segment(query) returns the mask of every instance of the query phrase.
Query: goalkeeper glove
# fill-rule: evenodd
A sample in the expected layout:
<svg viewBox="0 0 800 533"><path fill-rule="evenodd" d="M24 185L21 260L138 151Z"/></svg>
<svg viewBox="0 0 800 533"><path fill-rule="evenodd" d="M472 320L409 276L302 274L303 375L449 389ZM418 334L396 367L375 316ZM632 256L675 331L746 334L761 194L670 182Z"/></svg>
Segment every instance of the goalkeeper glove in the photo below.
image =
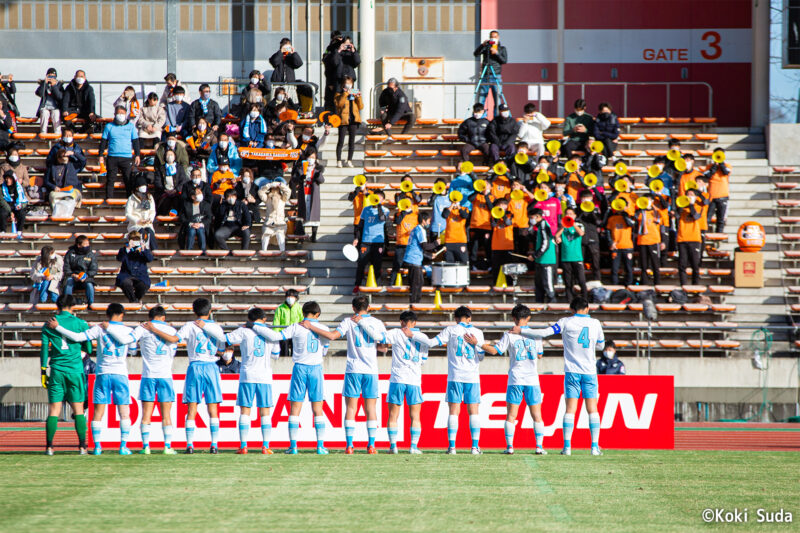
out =
<svg viewBox="0 0 800 533"><path fill-rule="evenodd" d="M45 367L41 367L41 382L43 387L47 389L47 383L48 379L47 372L47 368Z"/></svg>

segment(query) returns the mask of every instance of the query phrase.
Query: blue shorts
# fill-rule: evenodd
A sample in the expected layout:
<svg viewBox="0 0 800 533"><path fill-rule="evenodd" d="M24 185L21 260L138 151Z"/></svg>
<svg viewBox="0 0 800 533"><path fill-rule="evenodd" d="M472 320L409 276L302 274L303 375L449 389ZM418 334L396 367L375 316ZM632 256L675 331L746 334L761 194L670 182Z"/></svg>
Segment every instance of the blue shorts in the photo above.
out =
<svg viewBox="0 0 800 533"><path fill-rule="evenodd" d="M175 402L175 395L172 378L142 378L139 391L139 400L143 402Z"/></svg>
<svg viewBox="0 0 800 533"><path fill-rule="evenodd" d="M584 399L597 399L599 396L597 374L582 374L566 372L564 381L565 395L566 398L579 398L583 394Z"/></svg>
<svg viewBox="0 0 800 533"><path fill-rule="evenodd" d="M539 386L510 385L507 387L506 400L507 404L520 405L523 398L528 406L533 405L538 405L542 403L542 394Z"/></svg>
<svg viewBox="0 0 800 533"><path fill-rule="evenodd" d="M468 383L453 381L448 381L447 388L446 401L449 403L457 403L476 404L480 403L480 383Z"/></svg>
<svg viewBox="0 0 800 533"><path fill-rule="evenodd" d="M126 375L112 374L100 374L96 376L93 392L93 403L105 405L111 404L116 405L129 405L131 400L128 383L128 378Z"/></svg>
<svg viewBox="0 0 800 533"><path fill-rule="evenodd" d="M244 383L240 382L238 387L236 406L251 408L255 399L258 408L269 408L273 407L272 392L271 385L264 383Z"/></svg>
<svg viewBox="0 0 800 533"><path fill-rule="evenodd" d="M363 399L375 399L379 397L378 390L378 375L358 373L346 373L342 395L347 398L358 398L363 395Z"/></svg>
<svg viewBox="0 0 800 533"><path fill-rule="evenodd" d="M323 385L324 381L322 365L308 365L295 363L293 367L288 399L293 402L304 402L307 393L309 401L314 402L320 402L324 400Z"/></svg>
<svg viewBox="0 0 800 533"><path fill-rule="evenodd" d="M390 382L389 387L388 394L386 399L387 403L397 405L403 405L404 398L407 405L417 405L423 403L423 399L420 386Z"/></svg>
<svg viewBox="0 0 800 533"><path fill-rule="evenodd" d="M220 372L219 368L215 363L207 362L190 362L186 375L183 398L183 403L199 403L204 399L206 404L219 404L222 400Z"/></svg>

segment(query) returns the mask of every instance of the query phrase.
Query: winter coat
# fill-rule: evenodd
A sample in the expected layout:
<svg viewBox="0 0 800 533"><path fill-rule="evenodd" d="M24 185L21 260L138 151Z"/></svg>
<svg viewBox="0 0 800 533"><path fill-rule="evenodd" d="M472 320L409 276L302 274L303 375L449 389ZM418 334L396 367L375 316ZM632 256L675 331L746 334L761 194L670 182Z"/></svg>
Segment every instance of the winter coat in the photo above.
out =
<svg viewBox="0 0 800 533"><path fill-rule="evenodd" d="M38 115L40 111L44 108L48 95L51 96L55 104L55 108L60 110L63 102L63 85L59 82L51 86L43 80L39 85L35 92L35 95L40 97L40 101L36 113Z"/></svg>
<svg viewBox="0 0 800 533"><path fill-rule="evenodd" d="M74 166L70 161L66 165L58 164L52 165L48 165L44 180L44 186L47 194L57 189L71 186L72 187L80 190L82 186L78 173Z"/></svg>
<svg viewBox="0 0 800 533"><path fill-rule="evenodd" d="M487 43L481 43L473 53L474 57L481 57L482 66L491 66L496 75L501 75L502 65L507 63L508 60L506 47L498 43L496 55L491 53L491 44ZM486 74L489 75L492 73L487 70Z"/></svg>
<svg viewBox="0 0 800 533"><path fill-rule="evenodd" d="M279 181L275 181L268 184L264 185L259 189L258 196L265 204L265 216L263 222L264 226L281 226L286 224L285 213L285 206L290 196L290 189L287 184Z"/></svg>
<svg viewBox="0 0 800 533"><path fill-rule="evenodd" d="M77 245L72 245L67 251L64 260L64 277L67 278L74 274L84 272L87 277L86 281L92 282L98 271L98 252L90 249L88 253L79 253Z"/></svg>
<svg viewBox="0 0 800 533"><path fill-rule="evenodd" d="M238 227L251 226L252 222L252 216L245 203L237 200L232 206L226 201L222 199L217 207L217 210L215 218L215 226L217 228L230 223L227 219L230 212L234 213L234 219L233 223Z"/></svg>
<svg viewBox="0 0 800 533"><path fill-rule="evenodd" d="M470 117L462 122L459 126L458 131L458 137L459 141L470 144L474 146L479 146L488 143L488 130L491 123L485 118L475 119L474 117Z"/></svg>
<svg viewBox="0 0 800 533"><path fill-rule="evenodd" d="M239 155L238 150L235 144L231 139L229 142L226 153L228 159L228 163L233 174L238 177L242 167L242 160ZM218 159L219 143L213 146L206 165L208 175L210 176L219 169Z"/></svg>
<svg viewBox="0 0 800 533"><path fill-rule="evenodd" d="M66 87L63 94L62 109L63 113L67 114L72 113L77 113L80 118L87 118L90 114L94 114L96 106L95 95L93 87L86 80L80 87L73 79Z"/></svg>
<svg viewBox="0 0 800 533"><path fill-rule="evenodd" d="M306 222L319 222L321 218L321 205L320 185L325 181L323 176L324 168L317 162L311 175L308 179L303 175L302 164L295 164L292 175L292 182L298 184L299 189L297 194L298 202L298 217L302 219ZM310 210L307 209L306 200L306 194L304 188L307 180L310 188L308 195L310 198Z"/></svg>
<svg viewBox="0 0 800 533"><path fill-rule="evenodd" d="M0 177L4 174L6 170L12 170L16 176L16 180L26 189L30 186L30 178L28 170L28 167L20 162L16 167L12 166L7 160L0 165Z"/></svg>
<svg viewBox="0 0 800 533"><path fill-rule="evenodd" d="M601 113L595 118L593 136L598 140L614 140L618 138L620 125L617 116L613 113Z"/></svg>
<svg viewBox="0 0 800 533"><path fill-rule="evenodd" d="M296 80L294 71L302 66L303 62L299 55L296 51L285 55L280 49L269 58L269 63L274 69L270 79L271 82L295 82Z"/></svg>
<svg viewBox="0 0 800 533"><path fill-rule="evenodd" d="M127 279L132 277L141 281L149 288L151 283L148 270L147 263L152 262L154 259L152 252L149 248L140 248L136 250L128 250L126 246L120 248L116 257L117 261L121 262L120 270L116 278L115 285L120 286Z"/></svg>
<svg viewBox="0 0 800 533"><path fill-rule="evenodd" d="M166 122L166 112L165 108L159 105L142 107L139 117L136 124L140 138L151 139L160 139ZM149 126L154 126L155 131L152 133L147 132L145 128Z"/></svg>
<svg viewBox="0 0 800 533"><path fill-rule="evenodd" d="M52 279L48 288L48 292L59 294L59 288L64 272L64 262L62 257L57 254L53 255L54 262L48 267L44 267L41 262L41 256L38 257L32 266L30 272L31 281L35 284L41 283L45 279L42 272L45 268L49 268ZM38 302L38 295L35 289L31 295L31 302Z"/></svg>
<svg viewBox="0 0 800 533"><path fill-rule="evenodd" d="M137 192L128 198L125 208L125 214L128 225L126 230L129 232L143 228L153 229L153 225L156 215L156 205L152 195L148 194L145 199L140 199Z"/></svg>
<svg viewBox="0 0 800 533"><path fill-rule="evenodd" d="M412 112L409 102L404 92L398 87L395 91L387 87L381 94L379 100L380 107L386 109L386 121L392 124L398 123L402 116Z"/></svg>
<svg viewBox="0 0 800 533"><path fill-rule="evenodd" d="M360 93L351 100L350 101L348 93L341 92L336 94L334 100L336 112L341 118L341 125L360 124L361 120L360 112L364 107L363 101Z"/></svg>
<svg viewBox="0 0 800 533"><path fill-rule="evenodd" d="M172 189L177 192L181 191L185 183L189 182L189 177L184 166L177 162L173 164L175 165L174 174L170 174L166 168L166 164L157 166L155 168L155 177L154 184L157 194L160 195L169 190L167 187L167 177L171 175L173 183Z"/></svg>
<svg viewBox="0 0 800 533"><path fill-rule="evenodd" d="M176 140L176 145L173 151L175 154L175 162L182 165L186 168L188 168L190 162L186 143L180 140ZM161 142L156 145L155 158L156 166L164 165L166 161L165 158L168 147L166 142Z"/></svg>
<svg viewBox="0 0 800 533"><path fill-rule="evenodd" d="M490 143L502 146L513 145L516 139L520 126L518 122L511 116L504 118L498 115L489 124L487 135Z"/></svg>
<svg viewBox="0 0 800 533"><path fill-rule="evenodd" d="M46 160L47 166L57 164L57 155L59 150L72 151L73 155L69 156L70 161L79 173L85 168L87 161L86 156L82 148L74 141L71 146L64 145L62 141L59 141L51 147Z"/></svg>
<svg viewBox="0 0 800 533"><path fill-rule="evenodd" d="M192 130L200 118L204 118L208 125L209 129L213 126L219 126L223 117L221 109L218 103L214 99L209 99L206 105L207 111L204 113L201 99L198 99L191 103L190 123L189 125Z"/></svg>
<svg viewBox="0 0 800 533"><path fill-rule="evenodd" d="M532 120L528 122L524 120L520 122L520 129L518 133L519 140L526 143L530 149L536 144L540 144L544 142L543 133L545 131L550 127L551 123L544 115L536 111Z"/></svg>

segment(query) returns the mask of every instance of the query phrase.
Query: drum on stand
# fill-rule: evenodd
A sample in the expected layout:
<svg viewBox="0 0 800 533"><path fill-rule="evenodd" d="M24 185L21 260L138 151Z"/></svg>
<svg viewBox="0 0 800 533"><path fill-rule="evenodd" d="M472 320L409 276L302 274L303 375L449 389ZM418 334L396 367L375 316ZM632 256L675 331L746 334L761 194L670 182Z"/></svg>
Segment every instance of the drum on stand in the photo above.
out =
<svg viewBox="0 0 800 533"><path fill-rule="evenodd" d="M464 287L468 286L470 281L469 274L469 265L453 263L434 263L432 266L432 285L443 287Z"/></svg>

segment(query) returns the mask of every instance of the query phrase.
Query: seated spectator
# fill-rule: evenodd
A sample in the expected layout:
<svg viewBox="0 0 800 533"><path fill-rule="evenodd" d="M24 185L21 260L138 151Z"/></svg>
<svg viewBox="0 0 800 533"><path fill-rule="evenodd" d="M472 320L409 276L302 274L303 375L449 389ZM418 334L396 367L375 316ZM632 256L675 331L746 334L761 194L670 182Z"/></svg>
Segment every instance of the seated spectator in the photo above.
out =
<svg viewBox="0 0 800 533"><path fill-rule="evenodd" d="M542 114L536 110L536 104L529 103L524 106L524 113L520 125L520 129L518 135L521 142L526 144L529 149L534 151L536 156L542 156L546 154L543 133L551 126L551 122Z"/></svg>
<svg viewBox="0 0 800 533"><path fill-rule="evenodd" d="M174 73L169 73L164 77L165 87L159 100L159 104L164 107L169 103L173 101L177 88L181 87L184 91L184 95L186 92L186 87L179 81Z"/></svg>
<svg viewBox="0 0 800 533"><path fill-rule="evenodd" d="M68 124L62 128L63 132L62 138L51 147L46 160L47 165L55 164L57 161L57 155L59 150L63 149L78 173L84 170L87 162L87 158L83 150L79 144L74 141L74 127Z"/></svg>
<svg viewBox="0 0 800 533"><path fill-rule="evenodd" d="M253 225L259 223L261 218L259 211L259 189L253 177L253 170L249 168L243 168L241 175L241 179L235 185L234 189L236 193L237 199L245 203L250 211Z"/></svg>
<svg viewBox="0 0 800 533"><path fill-rule="evenodd" d="M185 236L185 249L190 250L194 248L195 239L197 239L201 250L205 253L207 248L207 235L210 230L212 222L212 213L210 204L204 201L204 196L201 188L197 186L192 193L189 201L185 202L182 208L179 212L182 226L182 232Z"/></svg>
<svg viewBox="0 0 800 533"><path fill-rule="evenodd" d="M226 164L230 166L230 169L234 176L238 176L242 166L242 161L239 155L236 145L230 141L230 136L226 133L220 133L218 143L211 148L211 152L206 165L207 172L211 175L218 170L220 165L219 161L222 157Z"/></svg>
<svg viewBox="0 0 800 533"><path fill-rule="evenodd" d="M299 111L299 104L298 104L288 97L285 87L275 87L273 98L266 104L263 113L268 122L272 120L279 121L279 113L278 109L283 103L287 108L283 110L290 110Z"/></svg>
<svg viewBox="0 0 800 533"><path fill-rule="evenodd" d="M214 235L217 247L223 250L228 250L226 240L231 237L240 237L242 242L241 247L242 250L249 249L251 234L250 230L251 222L251 217L250 212L246 205L242 202L237 200L234 189L225 190L224 201L219 203L215 219L216 225L216 230Z"/></svg>
<svg viewBox="0 0 800 533"><path fill-rule="evenodd" d="M343 81L341 88L341 92L336 93L334 100L335 112L341 119L341 121L336 149L337 161L337 167L347 166L352 169L356 134L361 124L360 112L364 107L360 91L354 88L354 83L352 77L346 76ZM344 144L345 137L348 137L348 156L346 162L342 159L342 151Z"/></svg>
<svg viewBox="0 0 800 533"><path fill-rule="evenodd" d="M18 148L13 146L8 149L6 159L0 166L0 175L2 175L8 170L12 170L17 181L22 185L28 196L31 202L37 201L41 197L37 186L31 182L27 166L23 164L20 157Z"/></svg>
<svg viewBox="0 0 800 533"><path fill-rule="evenodd" d="M184 102L185 94L184 87L178 86L173 91L172 101L167 103L166 108L166 120L164 128L165 133L173 132L177 132L182 138L191 133L191 108L189 104Z"/></svg>
<svg viewBox="0 0 800 533"><path fill-rule="evenodd" d="M487 135L490 145L491 162L494 163L500 160L500 152L503 151L506 155L515 154L515 142L521 125L511 116L509 108L507 104L501 104L499 107L500 111L498 115L493 118L489 125Z"/></svg>
<svg viewBox="0 0 800 533"><path fill-rule="evenodd" d="M252 70L249 75L250 81L248 85L243 89L238 106L238 115L241 121L246 117L253 105L256 105L260 111L264 108L264 103L269 94L270 90L269 84L259 70Z"/></svg>
<svg viewBox="0 0 800 533"><path fill-rule="evenodd" d="M8 74L4 76L0 76L0 107L13 115L17 116L19 115L15 100L16 88L13 74Z"/></svg>
<svg viewBox="0 0 800 533"><path fill-rule="evenodd" d="M229 165L220 157L220 165L211 178L211 185L212 193L217 197L222 197L226 191L234 189L236 184L236 177L232 172ZM218 200L220 198L215 198L214 200ZM213 200L212 203L216 203Z"/></svg>
<svg viewBox="0 0 800 533"><path fill-rule="evenodd" d="M239 361L235 359L233 349L228 350L220 351L220 355L216 363L216 364L219 369L220 374L240 374L241 365Z"/></svg>
<svg viewBox="0 0 800 533"><path fill-rule="evenodd" d="M57 154L55 163L48 165L45 175L44 182L45 193L51 206L53 216L64 217L72 216L75 207L80 207L82 197L81 193L82 183L75 168L66 151L62 147Z"/></svg>
<svg viewBox="0 0 800 533"><path fill-rule="evenodd" d="M177 162L175 152L168 149L165 154L165 161L163 165L157 165L155 168L155 181L154 181L156 204L156 212L160 215L167 215L173 210L177 212L181 207L181 203L180 192L189 179L185 166Z"/></svg>
<svg viewBox="0 0 800 533"><path fill-rule="evenodd" d="M128 234L128 243L119 249L116 259L121 263L120 270L116 278L115 285L122 290L129 302L141 303L142 299L151 286L147 263L152 262L154 258L152 253L148 246L147 234L143 235L136 231Z"/></svg>
<svg viewBox="0 0 800 533"><path fill-rule="evenodd" d="M480 151L483 155L483 165L489 165L491 156L491 152L488 137L489 122L484 116L484 108L482 104L477 103L473 105L473 116L465 120L459 125L458 132L458 138L460 142L464 143L461 147L461 161L468 161L470 157L470 152L476 149Z"/></svg>
<svg viewBox="0 0 800 533"><path fill-rule="evenodd" d="M240 125L240 142L242 146L255 147L263 147L268 132L267 123L261 115L259 106L252 104L248 113L242 121Z"/></svg>
<svg viewBox="0 0 800 533"><path fill-rule="evenodd" d="M108 163L106 167L106 199L113 197L114 184L118 174L122 173L126 197L132 193L133 185L131 177L134 164L138 166L141 162L138 132L134 124L130 122L124 106L115 106L115 118L113 122L109 122L104 128L99 148L99 163L102 167L105 163L104 154L108 148ZM136 157L131 157L132 151Z"/></svg>
<svg viewBox="0 0 800 533"><path fill-rule="evenodd" d="M114 105L115 108L120 107L124 107L128 121L134 125L136 125L141 113L141 106L136 95L135 87L131 86L127 86L119 97L115 100Z"/></svg>
<svg viewBox="0 0 800 533"><path fill-rule="evenodd" d="M212 147L218 143L217 132L209 128L205 118L200 117L195 125L190 136L186 140L188 153L192 161L199 161L204 168L211 153Z"/></svg>
<svg viewBox="0 0 800 533"><path fill-rule="evenodd" d="M181 139L177 132L166 132L166 140L157 144L155 152L155 164L158 166L166 164L166 151L171 150L174 154L177 162L185 168L189 167L190 161L186 143Z"/></svg>
<svg viewBox="0 0 800 533"><path fill-rule="evenodd" d="M200 188L203 196L203 201L209 204L210 208L213 194L210 186L207 181L203 179L201 169L193 168L190 172L190 181L184 184L180 190L180 195L181 199L184 203L191 202L193 196L196 188Z"/></svg>
<svg viewBox="0 0 800 533"><path fill-rule="evenodd" d="M265 215L263 223L261 246L262 251L267 251L269 246L270 240L274 235L278 248L281 253L285 252L285 240L287 227L285 213L286 202L288 201L291 193L290 189L283 179L279 178L264 185L258 190L258 196L265 205Z"/></svg>
<svg viewBox="0 0 800 533"><path fill-rule="evenodd" d="M63 260L61 256L57 254L52 246L47 245L42 248L40 255L34 263L30 271L30 275L33 286L33 290L31 294L31 303L45 303L49 300L54 303L58 299L59 293L59 287L63 274Z"/></svg>
<svg viewBox="0 0 800 533"><path fill-rule="evenodd" d="M597 374L610 375L622 375L626 374L626 369L624 364L616 355L616 346L613 340L607 340L602 353L602 356L597 360L596 365Z"/></svg>
<svg viewBox="0 0 800 533"><path fill-rule="evenodd" d="M590 137L594 131L594 120L592 116L585 113L586 105L586 101L582 99L577 99L574 104L574 112L567 116L563 124L563 133L566 141L562 144L561 151L566 158L569 158L573 150L584 150Z"/></svg>
<svg viewBox="0 0 800 533"><path fill-rule="evenodd" d="M218 131L223 115L219 105L215 100L211 99L211 87L207 84L203 84L199 87L200 97L191 104L190 125L190 129L193 129L200 119L205 119L206 122L214 132Z"/></svg>
<svg viewBox="0 0 800 533"><path fill-rule="evenodd" d="M314 128L311 126L304 126L301 132L301 137L294 142L298 143L292 148L299 148L302 152L298 160L303 160L309 157L312 152L316 153L320 152L326 143L331 129L330 124L325 124L323 134L321 137L317 137L314 133Z"/></svg>
<svg viewBox="0 0 800 533"><path fill-rule="evenodd" d="M64 91L62 106L62 111L66 121L70 123L73 119L72 115L83 121L81 129L84 132L92 130L92 124L96 118L95 111L96 102L93 88L87 80L84 70L77 70L73 79L66 87Z"/></svg>
<svg viewBox="0 0 800 533"><path fill-rule="evenodd" d="M157 249L157 244L153 225L156 217L156 206L153 197L149 194L147 183L144 177L140 177L136 183L134 193L129 197L125 207L125 213L127 224L127 230L129 233L136 232L145 237L145 241L149 241L149 247L152 251Z"/></svg>
<svg viewBox="0 0 800 533"><path fill-rule="evenodd" d="M298 140L294 133L295 127L294 121L290 120L282 121L277 118L268 120L269 133L266 140L267 147L271 147L269 141L273 141L273 148L280 148L284 149L295 148L298 146ZM288 109L287 105L284 103L277 106L276 111L279 115Z"/></svg>
<svg viewBox="0 0 800 533"><path fill-rule="evenodd" d="M150 92L141 111L138 121L136 122L139 138L145 140L148 148L160 140L166 121L166 109L158 103L158 95L154 92Z"/></svg>
<svg viewBox="0 0 800 533"><path fill-rule="evenodd" d="M51 67L47 69L45 80L39 80L39 85L34 94L40 98L39 106L37 111L40 121L40 133L47 133L48 123L52 120L54 134L61 135L61 110L63 102L63 87L57 78L57 73L56 69Z"/></svg>
<svg viewBox="0 0 800 533"><path fill-rule="evenodd" d="M63 294L72 295L75 290L85 289L87 302L90 306L94 301L94 291L95 283L94 279L98 271L98 255L96 251L91 249L90 239L85 235L80 235L75 239L75 244L67 250L64 260L64 283Z"/></svg>
<svg viewBox="0 0 800 533"><path fill-rule="evenodd" d="M617 148L617 140L619 136L620 125L617 117L613 112L611 107L608 103L604 102L598 106L598 113L594 125L593 135L595 139L602 142L604 146L603 154L609 162L614 159L614 153Z"/></svg>
<svg viewBox="0 0 800 533"><path fill-rule="evenodd" d="M21 185L16 180L13 170L6 170L3 174L3 182L0 191L2 194L3 203L0 203L0 232L5 232L7 227L6 220L10 219L12 226L17 232L21 232L24 228L28 203L28 199Z"/></svg>
<svg viewBox="0 0 800 533"><path fill-rule="evenodd" d="M317 154L312 152L305 161L298 161L294 166L292 174L292 183L297 184L298 211L298 218L302 220L303 235L306 227L311 227L311 243L316 242L317 232L321 218L321 205L320 185L325 181L323 175L324 167L317 162Z"/></svg>
<svg viewBox="0 0 800 533"><path fill-rule="evenodd" d="M276 83L295 82L296 80L294 71L302 66L303 62L299 55L293 47L290 38L282 38L279 46L279 50L272 55L269 59L269 63L274 69L270 79L271 83ZM268 89L265 94L269 93Z"/></svg>
<svg viewBox="0 0 800 533"><path fill-rule="evenodd" d="M402 130L402 134L406 134L413 126L416 120L416 117L404 92L400 89L399 84L396 78L390 78L387 83L387 88L382 91L379 98L379 105L381 109L381 121L384 129L387 135L391 136L393 126L402 120L407 120Z"/></svg>
<svg viewBox="0 0 800 533"><path fill-rule="evenodd" d="M12 112L7 108L7 104L0 98L0 150L6 150L11 145L10 141L14 128L14 124ZM2 96L4 92L0 91L0 96Z"/></svg>

